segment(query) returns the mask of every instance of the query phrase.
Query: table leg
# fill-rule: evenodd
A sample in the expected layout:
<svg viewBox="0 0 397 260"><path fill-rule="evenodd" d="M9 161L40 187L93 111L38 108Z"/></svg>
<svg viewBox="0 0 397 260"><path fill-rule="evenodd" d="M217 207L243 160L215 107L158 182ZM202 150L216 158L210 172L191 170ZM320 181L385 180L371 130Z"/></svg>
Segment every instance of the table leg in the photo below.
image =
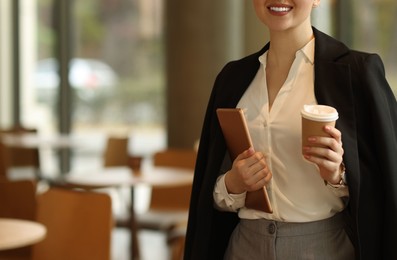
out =
<svg viewBox="0 0 397 260"><path fill-rule="evenodd" d="M140 254L138 236L138 229L135 216L134 201L134 187L131 187L131 194L130 223L130 228L131 240L130 251L131 259L133 260L137 260L140 258Z"/></svg>

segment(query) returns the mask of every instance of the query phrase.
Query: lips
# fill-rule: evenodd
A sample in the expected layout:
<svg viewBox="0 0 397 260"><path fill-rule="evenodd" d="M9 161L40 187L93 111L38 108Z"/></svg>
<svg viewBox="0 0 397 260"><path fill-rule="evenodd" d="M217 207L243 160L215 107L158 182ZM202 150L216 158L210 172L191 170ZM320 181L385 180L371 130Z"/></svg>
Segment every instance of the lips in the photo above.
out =
<svg viewBox="0 0 397 260"><path fill-rule="evenodd" d="M291 6L283 5L272 5L267 7L269 11L275 14L285 14L292 10L292 7Z"/></svg>

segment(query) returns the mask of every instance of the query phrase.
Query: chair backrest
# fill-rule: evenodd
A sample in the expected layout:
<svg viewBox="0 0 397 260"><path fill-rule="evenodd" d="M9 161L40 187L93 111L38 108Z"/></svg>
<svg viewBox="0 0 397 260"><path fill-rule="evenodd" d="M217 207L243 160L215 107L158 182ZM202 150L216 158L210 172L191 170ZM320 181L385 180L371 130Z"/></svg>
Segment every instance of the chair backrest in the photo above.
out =
<svg viewBox="0 0 397 260"><path fill-rule="evenodd" d="M50 188L48 191L38 196L37 221L43 224L47 227L47 233L46 237L43 241L33 245L33 260L51 259L64 260L75 259L73 260L86 259L109 260L111 256L111 234L113 225L111 203L109 195L101 193L54 188Z"/></svg>
<svg viewBox="0 0 397 260"><path fill-rule="evenodd" d="M20 180L14 181L4 180L0 180L0 218L13 218L29 220L34 220L36 213L36 182L31 180ZM25 247L0 251L0 259L30 259L31 255L31 249L30 245Z"/></svg>
<svg viewBox="0 0 397 260"><path fill-rule="evenodd" d="M39 149L37 148L12 147L6 145L2 143L0 146L0 157L2 162L0 164L0 174L5 175L7 171L10 167L31 167L35 169L35 171L40 171L40 162ZM18 126L13 128L5 129L0 130L0 134L30 134L37 133L36 129L25 128Z"/></svg>
<svg viewBox="0 0 397 260"><path fill-rule="evenodd" d="M3 180L7 180L8 178L7 173L8 169L10 166L7 148L0 140L0 179ZM1 139L1 135L0 137Z"/></svg>
<svg viewBox="0 0 397 260"><path fill-rule="evenodd" d="M192 184L188 184L169 187L167 186L152 187L151 196L150 202L149 209L156 210L186 210L189 208L190 198L192 188ZM155 166L176 167L188 169L194 169L196 160L197 152L193 149L177 149L172 148L162 151L156 152L153 157L153 163Z"/></svg>
<svg viewBox="0 0 397 260"><path fill-rule="evenodd" d="M190 169L194 169L195 166L197 153L194 149L172 148L168 148L168 149L161 151L156 152L153 156L153 164L156 166L162 166L177 167Z"/></svg>
<svg viewBox="0 0 397 260"><path fill-rule="evenodd" d="M128 144L129 140L128 137L119 137L112 136L108 137L105 149L103 156L103 163L104 167L124 166L128 166L129 155L128 150Z"/></svg>
<svg viewBox="0 0 397 260"><path fill-rule="evenodd" d="M10 181L2 180L0 183L0 217L5 218L14 218L30 220L34 220L36 213L36 182L31 180L22 180Z"/></svg>

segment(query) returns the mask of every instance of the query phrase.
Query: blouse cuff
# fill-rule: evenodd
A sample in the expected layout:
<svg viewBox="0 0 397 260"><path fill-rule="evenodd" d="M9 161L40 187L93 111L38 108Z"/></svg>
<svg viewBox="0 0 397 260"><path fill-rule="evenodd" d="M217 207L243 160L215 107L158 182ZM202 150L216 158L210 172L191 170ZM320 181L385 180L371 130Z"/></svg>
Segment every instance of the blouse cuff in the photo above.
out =
<svg viewBox="0 0 397 260"><path fill-rule="evenodd" d="M245 192L238 194L229 194L226 187L225 180L226 173L218 177L214 191L214 195L215 203L222 208L226 206L227 208L235 211L244 206L246 194L246 192Z"/></svg>
<svg viewBox="0 0 397 260"><path fill-rule="evenodd" d="M339 197L347 197L349 196L349 192L348 187L347 185L335 186L329 185L329 184L325 186L334 193L333 194Z"/></svg>

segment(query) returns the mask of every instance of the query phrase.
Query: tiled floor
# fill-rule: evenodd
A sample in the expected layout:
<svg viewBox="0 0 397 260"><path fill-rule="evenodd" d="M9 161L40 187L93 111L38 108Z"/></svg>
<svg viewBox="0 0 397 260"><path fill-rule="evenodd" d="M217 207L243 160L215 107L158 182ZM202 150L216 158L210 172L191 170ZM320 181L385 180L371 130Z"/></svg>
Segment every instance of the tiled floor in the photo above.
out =
<svg viewBox="0 0 397 260"><path fill-rule="evenodd" d="M169 260L169 253L166 244L165 237L161 233L150 231L142 231L138 234L141 257L140 260ZM112 242L112 260L129 260L130 253L129 248L130 238L129 231L125 229L120 228L116 228L113 233Z"/></svg>
<svg viewBox="0 0 397 260"><path fill-rule="evenodd" d="M165 235L159 232L147 230L142 230L138 232L139 245L141 257L140 260L168 260L169 256L168 247L167 249ZM115 228L112 239L112 260L130 260L130 234L127 228ZM128 206L130 202L130 190L128 189L121 189L116 192L117 194L110 192L115 207L113 209L116 215L123 216L128 213ZM136 213L144 212L147 208L150 191L147 187L135 187L134 205Z"/></svg>

